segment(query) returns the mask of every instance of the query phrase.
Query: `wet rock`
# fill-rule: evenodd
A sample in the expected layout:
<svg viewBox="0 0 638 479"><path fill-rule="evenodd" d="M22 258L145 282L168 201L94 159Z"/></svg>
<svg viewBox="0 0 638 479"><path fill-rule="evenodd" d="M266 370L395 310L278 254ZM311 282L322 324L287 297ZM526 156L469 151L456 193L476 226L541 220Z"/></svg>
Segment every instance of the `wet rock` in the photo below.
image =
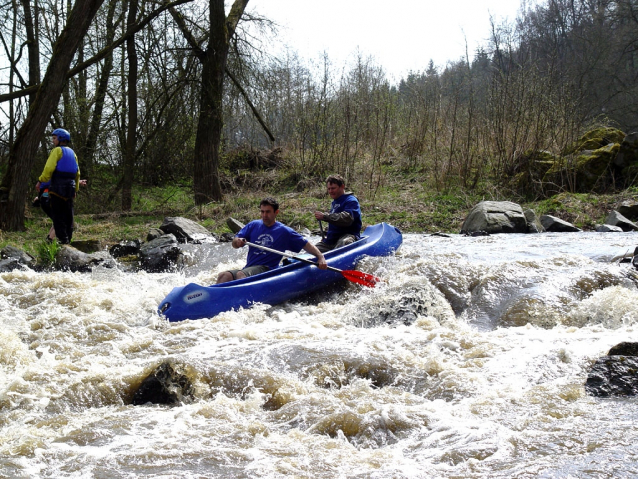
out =
<svg viewBox="0 0 638 479"><path fill-rule="evenodd" d="M205 228L194 221L181 217L166 217L160 228L165 234L173 234L177 239L180 242L198 243L204 241L209 241L214 240L214 236Z"/></svg>
<svg viewBox="0 0 638 479"><path fill-rule="evenodd" d="M638 356L638 342L621 342L610 349L607 355L610 356L618 355L627 356Z"/></svg>
<svg viewBox="0 0 638 479"><path fill-rule="evenodd" d="M546 231L542 224L533 210L528 209L524 211L524 215L527 222L527 233L540 233Z"/></svg>
<svg viewBox="0 0 638 479"><path fill-rule="evenodd" d="M547 232L578 232L583 231L570 223L551 215L543 215L540 219L542 225Z"/></svg>
<svg viewBox="0 0 638 479"><path fill-rule="evenodd" d="M109 267L115 266L107 252L100 252L89 254L83 252L70 245L62 245L55 258L55 268L63 271L80 272L89 272L94 267L99 265Z"/></svg>
<svg viewBox="0 0 638 479"><path fill-rule="evenodd" d="M36 262L35 258L29 254L19 249L12 246L6 246L0 250L0 272L5 272L12 271L15 269L21 269L25 267L32 268L35 266Z"/></svg>
<svg viewBox="0 0 638 479"><path fill-rule="evenodd" d="M220 235L219 240L221 242L232 242L234 235L235 234L226 232Z"/></svg>
<svg viewBox="0 0 638 479"><path fill-rule="evenodd" d="M362 321L364 326L371 327L381 324L397 325L402 324L408 326L412 324L421 316L430 316L441 322L448 321L455 317L449 304L442 294L436 287L426 280L416 282L412 281L394 284L380 295L373 298L370 302L363 305L357 312L357 321Z"/></svg>
<svg viewBox="0 0 638 479"><path fill-rule="evenodd" d="M624 202L618 207L617 211L623 216L631 221L638 221L638 202L629 200Z"/></svg>
<svg viewBox="0 0 638 479"><path fill-rule="evenodd" d="M597 225L596 227L596 231L599 232L623 232L622 228L618 226L611 225L607 224L602 224L604 225Z"/></svg>
<svg viewBox="0 0 638 479"><path fill-rule="evenodd" d="M485 231L491 234L500 233L527 233L528 229L527 222L521 206L515 203L506 201L499 202L495 201L484 201L477 204L470 212L468 216L464 221L461 229L466 232Z"/></svg>
<svg viewBox="0 0 638 479"><path fill-rule="evenodd" d="M110 247L109 252L114 258L118 258L135 255L139 254L141 243L139 240L124 240Z"/></svg>
<svg viewBox="0 0 638 479"><path fill-rule="evenodd" d="M637 225L626 218L617 211L613 210L615 211L610 212L605 221L605 223L611 225L620 227L625 232L638 230L638 225Z"/></svg>
<svg viewBox="0 0 638 479"><path fill-rule="evenodd" d="M585 389L589 395L599 397L622 396L635 396L638 392L638 357L621 355L610 355L598 359L590 371L586 380Z"/></svg>
<svg viewBox="0 0 638 479"><path fill-rule="evenodd" d="M156 404L171 405L180 404L186 397L191 397L192 391L192 383L186 375L177 371L170 362L164 362L158 366L158 368L143 380L140 386L133 395L132 405L141 405L149 403Z"/></svg>
<svg viewBox="0 0 638 479"><path fill-rule="evenodd" d="M244 226L244 224L235 219L231 217L228 217L226 221L227 225L231 231L235 234L239 232Z"/></svg>
<svg viewBox="0 0 638 479"><path fill-rule="evenodd" d="M166 234L161 237L144 244L141 246L139 254L142 269L149 272L161 272L172 271L176 269L177 262L181 251L176 238L173 234Z"/></svg>
<svg viewBox="0 0 638 479"><path fill-rule="evenodd" d="M165 234L161 229L157 228L151 228L148 233L146 239L147 242L149 242L159 238Z"/></svg>

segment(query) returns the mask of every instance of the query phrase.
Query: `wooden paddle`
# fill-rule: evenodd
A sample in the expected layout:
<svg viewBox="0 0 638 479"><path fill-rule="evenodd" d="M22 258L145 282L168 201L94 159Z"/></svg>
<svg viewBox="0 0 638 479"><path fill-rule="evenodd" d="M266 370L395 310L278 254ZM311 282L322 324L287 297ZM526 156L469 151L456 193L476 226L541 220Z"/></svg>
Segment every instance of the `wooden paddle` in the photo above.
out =
<svg viewBox="0 0 638 479"><path fill-rule="evenodd" d="M352 270L341 270L334 267L328 266L328 270L340 273L345 278L349 281L368 287L375 287L377 283L381 282L381 279L370 274ZM302 257L286 253L260 245L246 241L247 245L273 253L317 266L316 262L310 260Z"/></svg>

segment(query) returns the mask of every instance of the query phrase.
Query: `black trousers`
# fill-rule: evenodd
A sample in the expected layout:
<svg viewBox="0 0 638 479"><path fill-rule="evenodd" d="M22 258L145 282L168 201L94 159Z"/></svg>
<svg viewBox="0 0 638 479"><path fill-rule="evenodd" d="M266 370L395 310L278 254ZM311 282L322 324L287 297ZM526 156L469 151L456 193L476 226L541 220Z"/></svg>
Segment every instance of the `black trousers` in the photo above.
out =
<svg viewBox="0 0 638 479"><path fill-rule="evenodd" d="M54 228L57 239L63 244L69 244L71 241L73 232L74 216L74 209L73 198L64 198L50 193L50 203Z"/></svg>

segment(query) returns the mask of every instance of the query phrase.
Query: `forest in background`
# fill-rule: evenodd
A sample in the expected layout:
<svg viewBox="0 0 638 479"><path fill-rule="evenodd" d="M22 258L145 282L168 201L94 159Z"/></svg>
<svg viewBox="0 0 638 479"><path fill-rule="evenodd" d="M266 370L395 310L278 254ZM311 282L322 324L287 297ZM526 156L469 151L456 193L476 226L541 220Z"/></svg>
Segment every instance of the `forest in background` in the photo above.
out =
<svg viewBox="0 0 638 479"><path fill-rule="evenodd" d="M224 195L248 188L273 194L316 187L328 173L341 173L355 190L369 199L397 177L440 191L459 189L476 192L495 188L509 198L540 199L545 193L542 186L524 191L514 189L508 179L530 152L545 151L560 156L585 132L598 126L612 126L628 133L638 128L638 0L546 0L523 10L514 24L493 24L489 42L477 51L442 67L431 63L394 84L373 58L360 55L352 65L334 65L328 56L312 60L298 57L292 45L282 58L267 54L266 47L276 34L272 23L245 10L228 37L220 102L201 101L213 75L206 67L215 32L228 26L232 11L219 14L220 0L168 2L141 0L106 0L93 3L97 10L70 61L64 86L44 129L37 132L37 152L26 174L30 183L21 202L27 204L50 149L49 131L58 126L70 130L83 177L90 181L79 208L95 213L132 210L132 189L176 186L193 190L194 203L222 202L214 188L201 182L217 181ZM1 91L0 168L4 187L15 178L11 164L12 152L37 95L72 9L68 1L11 1L0 6L2 51ZM201 143L209 134L200 119L220 113L223 120L218 145ZM561 187L578 192L577 183ZM203 173L200 162L208 162Z"/></svg>

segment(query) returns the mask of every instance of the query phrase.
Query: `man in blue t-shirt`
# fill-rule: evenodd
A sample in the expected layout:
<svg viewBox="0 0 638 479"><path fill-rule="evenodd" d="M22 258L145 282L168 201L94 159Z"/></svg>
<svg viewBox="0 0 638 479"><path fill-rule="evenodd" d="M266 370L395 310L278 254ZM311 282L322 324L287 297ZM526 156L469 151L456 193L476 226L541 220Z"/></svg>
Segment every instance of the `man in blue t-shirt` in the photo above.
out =
<svg viewBox="0 0 638 479"><path fill-rule="evenodd" d="M254 220L243 227L236 235L232 242L233 248L239 248L245 246L247 241L283 252L288 250L296 253L303 249L317 258L317 267L321 269L327 269L327 263L322 253L297 232L275 220L279 212L278 202L272 198L264 198L260 204L261 220ZM282 256L250 246L246 266L240 270L232 270L221 272L218 276L217 283L222 283L258 274L278 267Z"/></svg>
<svg viewBox="0 0 638 479"><path fill-rule="evenodd" d="M328 229L326 235L316 246L323 253L331 250L351 243L359 239L362 226L361 212L358 200L351 192L345 192L345 180L340 175L330 175L326 181L328 194L333 200L331 206L330 213L324 213L317 210L314 214L317 220L328 222Z"/></svg>

